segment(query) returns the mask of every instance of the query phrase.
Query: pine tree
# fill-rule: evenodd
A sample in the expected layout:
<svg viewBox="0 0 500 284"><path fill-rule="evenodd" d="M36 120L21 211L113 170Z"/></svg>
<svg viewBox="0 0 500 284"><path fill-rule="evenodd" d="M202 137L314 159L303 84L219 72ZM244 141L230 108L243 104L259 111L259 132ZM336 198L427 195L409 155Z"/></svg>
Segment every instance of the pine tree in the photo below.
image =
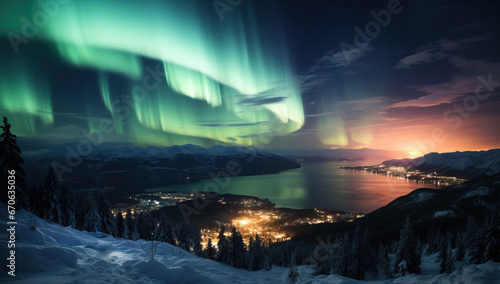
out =
<svg viewBox="0 0 500 284"><path fill-rule="evenodd" d="M148 240L150 239L148 233L149 235L149 218L148 220L149 215L143 212L140 212L135 214L134 218L136 222L135 223L137 230L140 239Z"/></svg>
<svg viewBox="0 0 500 284"><path fill-rule="evenodd" d="M41 202L42 213L42 217L48 221L59 224L61 215L60 206L58 200L58 195L61 187L55 175L54 170L50 168L46 177L45 180Z"/></svg>
<svg viewBox="0 0 500 284"><path fill-rule="evenodd" d="M59 192L58 201L60 209L60 217L61 225L66 226L71 226L72 228L76 228L75 206L73 203L74 198L72 192L63 183Z"/></svg>
<svg viewBox="0 0 500 284"><path fill-rule="evenodd" d="M348 273L349 277L354 279L361 280L365 280L365 272L369 271L371 266L371 253L368 239L367 238L367 234L365 234L359 224L358 224L356 228L351 248L349 259L349 264Z"/></svg>
<svg viewBox="0 0 500 284"><path fill-rule="evenodd" d="M440 249L439 242L439 232L435 230L435 229L434 225L431 225L431 228L428 234L427 239L427 244L423 252L424 254L428 255L432 254L436 252Z"/></svg>
<svg viewBox="0 0 500 284"><path fill-rule="evenodd" d="M127 239L129 239L130 233L128 228L127 223L125 218L123 218L124 220L124 224L123 229L122 238Z"/></svg>
<svg viewBox="0 0 500 284"><path fill-rule="evenodd" d="M126 226L125 224L125 220L123 217L122 211L120 210L119 209L116 215L116 237L121 238L126 238L125 231Z"/></svg>
<svg viewBox="0 0 500 284"><path fill-rule="evenodd" d="M451 242L449 242L447 246L447 254L445 267L444 272L449 274L453 272L455 269Z"/></svg>
<svg viewBox="0 0 500 284"><path fill-rule="evenodd" d="M442 247L438 256L438 258L436 261L436 262L440 262L440 273L444 273L446 271L446 267L448 262L448 252L447 250L448 246L448 242L444 241L443 243L442 241Z"/></svg>
<svg viewBox="0 0 500 284"><path fill-rule="evenodd" d="M28 187L27 194L27 198L29 201L29 206L30 206L29 210L36 215L40 217L42 215L39 209L40 207L40 202L42 191L40 187L41 186L31 185L29 186Z"/></svg>
<svg viewBox="0 0 500 284"><path fill-rule="evenodd" d="M474 264L479 264L487 262L485 251L486 253L486 236L488 231L489 223L489 218L487 217L485 221L483 226L476 229L470 241L470 248L469 250L470 262Z"/></svg>
<svg viewBox="0 0 500 284"><path fill-rule="evenodd" d="M466 226L465 231L462 238L463 242L463 246L464 245L466 249L471 248L473 245L474 239L476 235L476 232L478 228L476 221L470 214L468 217Z"/></svg>
<svg viewBox="0 0 500 284"><path fill-rule="evenodd" d="M100 217L100 219L101 225L100 223L101 232L112 235L114 235L116 230L116 223L115 218L113 214L106 194L102 192L98 192L97 205L97 211Z"/></svg>
<svg viewBox="0 0 500 284"><path fill-rule="evenodd" d="M419 236L417 240L417 245L416 247L419 254L421 255L423 251L423 245Z"/></svg>
<svg viewBox="0 0 500 284"><path fill-rule="evenodd" d="M251 236L249 240L248 249L248 257L247 261L248 267L246 268L250 271L254 270L253 269L253 260L254 256L253 253L254 245L254 240L252 236Z"/></svg>
<svg viewBox="0 0 500 284"><path fill-rule="evenodd" d="M86 210L85 201L75 196L73 196L73 204L75 213L75 217L76 229L80 230L84 230L84 222Z"/></svg>
<svg viewBox="0 0 500 284"><path fill-rule="evenodd" d="M151 213L147 213L148 216L147 221L147 240L152 241L157 241L159 240L161 231L160 232L159 222Z"/></svg>
<svg viewBox="0 0 500 284"><path fill-rule="evenodd" d="M337 243L331 271L332 273L347 277L349 276L349 264L351 245L349 241L349 237L346 232L343 237L339 238Z"/></svg>
<svg viewBox="0 0 500 284"><path fill-rule="evenodd" d="M246 266L246 250L245 245L242 238L241 233L236 230L236 227L232 227L232 234L230 239L229 242L228 264L232 265L234 267L238 268L242 268Z"/></svg>
<svg viewBox="0 0 500 284"><path fill-rule="evenodd" d="M32 208L32 213L33 213L44 220L44 213L43 199L44 189L42 185L34 185L30 188L30 192L28 194L30 202L30 208Z"/></svg>
<svg viewBox="0 0 500 284"><path fill-rule="evenodd" d="M394 241L390 243L392 244L388 247L388 253L396 254L394 253L396 253L399 246L399 241Z"/></svg>
<svg viewBox="0 0 500 284"><path fill-rule="evenodd" d="M150 227L152 231L151 238L152 241L156 241L161 242L160 240L162 237L163 231L162 233L162 228L160 227L160 223L156 217L151 216L150 221L151 219ZM150 215L152 215L151 213Z"/></svg>
<svg viewBox="0 0 500 284"><path fill-rule="evenodd" d="M21 155L22 152L16 141L17 136L11 133L11 126L8 122L7 118L3 116L3 126L0 126L4 132L0 136L3 139L0 143L0 174L1 178L0 191L0 202L7 203L9 196L14 196L14 195L8 193L13 189L8 187L13 183L12 178L9 179L9 176L14 176L15 186L15 208L19 209L23 208L30 211L30 206L27 193L28 187L25 178L25 172L23 168L24 161Z"/></svg>
<svg viewBox="0 0 500 284"><path fill-rule="evenodd" d="M94 196L93 191L90 191L87 197L86 204L85 203L86 208L85 212L84 223L83 229L89 232L100 232L101 230L101 219L99 215L97 207L97 203Z"/></svg>
<svg viewBox="0 0 500 284"><path fill-rule="evenodd" d="M201 244L202 238L201 233L199 228L192 226L189 231L190 231L190 235L189 238L191 242L191 246L193 249L193 253L198 256L202 257L203 255L203 249Z"/></svg>
<svg viewBox="0 0 500 284"><path fill-rule="evenodd" d="M209 238L208 241L207 246L204 251L204 257L208 259L214 260L216 256L216 252L217 253L214 247L213 246L211 238Z"/></svg>
<svg viewBox="0 0 500 284"><path fill-rule="evenodd" d="M127 211L125 219L125 225L127 233L126 236L127 239L132 239L131 236L131 235L136 229L134 217L132 213L130 208L128 208Z"/></svg>
<svg viewBox="0 0 500 284"><path fill-rule="evenodd" d="M294 283L298 281L299 275L298 269L296 265L295 264L291 264L290 268L288 272L288 279L292 282Z"/></svg>
<svg viewBox="0 0 500 284"><path fill-rule="evenodd" d="M167 234L168 234L167 229L167 218L166 214L162 212L159 219L158 229L159 231L158 236L158 240L162 242L166 242Z"/></svg>
<svg viewBox="0 0 500 284"><path fill-rule="evenodd" d="M262 245L262 241L259 236L260 235L256 234L255 240L249 243L249 256L250 254L249 263L249 269L252 270L258 270L264 268L265 257L265 253L263 248Z"/></svg>
<svg viewBox="0 0 500 284"><path fill-rule="evenodd" d="M221 225L221 229L219 233L218 240L219 238L218 245L217 244L218 248L216 259L216 261L224 263L228 263L229 244L224 234L225 234L225 227Z"/></svg>
<svg viewBox="0 0 500 284"><path fill-rule="evenodd" d="M182 249L187 250L185 251L191 252L191 249L188 228L185 222L180 222L177 226L176 230L178 241L177 246Z"/></svg>
<svg viewBox="0 0 500 284"><path fill-rule="evenodd" d="M485 243L485 248L484 257L486 261L493 260L491 261L500 262L500 221L499 214L497 210L495 210L492 215L486 228Z"/></svg>
<svg viewBox="0 0 500 284"><path fill-rule="evenodd" d="M416 239L411 228L411 225L409 216L408 214L405 224L400 233L399 246L396 253L396 259L395 263L394 272L398 277L403 276L407 274L421 274L420 266L421 262L421 257L418 253L416 246Z"/></svg>
<svg viewBox="0 0 500 284"><path fill-rule="evenodd" d="M465 248L463 238L463 234L459 231L458 230L455 244L456 246L456 253L455 251L454 259L455 259L459 261L463 261L465 256L466 251Z"/></svg>
<svg viewBox="0 0 500 284"><path fill-rule="evenodd" d="M129 232L129 239L135 241L139 240L140 238L139 231L138 233L137 223L135 222L131 223L133 224L132 231ZM135 218L134 219L135 221Z"/></svg>
<svg viewBox="0 0 500 284"><path fill-rule="evenodd" d="M296 248L294 249L292 254L290 258L290 262L288 266L290 267L295 266L297 262L298 252L298 247L294 247Z"/></svg>
<svg viewBox="0 0 500 284"><path fill-rule="evenodd" d="M164 241L166 242L173 245L176 245L176 234L173 223L169 217L167 217L165 218L165 222Z"/></svg>
<svg viewBox="0 0 500 284"><path fill-rule="evenodd" d="M315 248L315 270L316 268L315 274L319 275L324 274L328 275L328 274L332 273L332 270L337 271L335 263L338 259L336 258L338 257L337 252L342 253L339 247L340 242L338 238L334 245L337 246L334 248L333 244L327 243L323 243Z"/></svg>
<svg viewBox="0 0 500 284"><path fill-rule="evenodd" d="M271 270L272 266L271 258L266 254L264 261L264 269L267 271Z"/></svg>
<svg viewBox="0 0 500 284"><path fill-rule="evenodd" d="M384 274L387 279L389 279L393 278L393 276L389 263L389 259L387 249L381 244L379 244L378 252L377 255L378 271Z"/></svg>

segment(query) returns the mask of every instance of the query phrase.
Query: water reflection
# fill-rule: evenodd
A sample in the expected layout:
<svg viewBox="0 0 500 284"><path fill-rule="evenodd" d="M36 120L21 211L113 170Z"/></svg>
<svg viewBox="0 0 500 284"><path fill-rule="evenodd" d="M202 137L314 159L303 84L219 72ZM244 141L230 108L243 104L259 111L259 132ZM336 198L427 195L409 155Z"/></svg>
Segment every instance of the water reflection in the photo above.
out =
<svg viewBox="0 0 500 284"><path fill-rule="evenodd" d="M231 177L227 186L217 186L220 194L227 193L241 195L250 195L269 199L279 207L285 207L301 209L306 208L323 208L353 212L370 212L390 202L400 196L405 195L415 189L421 187L438 188L434 184L419 184L415 181L401 178L381 175L368 172L339 169L340 166L346 166L346 163L318 163L316 164L304 164L302 168L271 175ZM184 192L203 191L204 187L214 188L212 180L206 180L193 183L150 189L146 192L161 191L180 191Z"/></svg>

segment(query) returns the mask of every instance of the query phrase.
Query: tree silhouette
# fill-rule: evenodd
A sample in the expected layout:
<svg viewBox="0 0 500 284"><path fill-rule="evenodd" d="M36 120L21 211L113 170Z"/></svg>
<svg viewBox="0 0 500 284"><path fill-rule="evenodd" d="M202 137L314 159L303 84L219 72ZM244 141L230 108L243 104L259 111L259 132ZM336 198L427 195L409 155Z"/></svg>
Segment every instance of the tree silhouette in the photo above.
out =
<svg viewBox="0 0 500 284"><path fill-rule="evenodd" d="M25 178L25 172L22 166L24 162L21 156L22 151L17 144L16 140L17 136L11 133L11 125L6 117L3 117L3 126L0 126L4 132L0 136L3 139L0 143L0 171L1 175L0 196L0 201L6 203L9 195L14 196L8 193L9 189L8 185L9 180L9 176L15 176L15 193L16 209L24 208L29 211L30 207L27 193L28 187Z"/></svg>

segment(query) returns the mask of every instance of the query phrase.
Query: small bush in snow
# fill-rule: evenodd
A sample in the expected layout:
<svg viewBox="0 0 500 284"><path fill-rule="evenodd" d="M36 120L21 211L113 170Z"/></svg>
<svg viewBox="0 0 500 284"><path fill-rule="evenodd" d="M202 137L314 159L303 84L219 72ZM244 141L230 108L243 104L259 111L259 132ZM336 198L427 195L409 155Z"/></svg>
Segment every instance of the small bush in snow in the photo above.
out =
<svg viewBox="0 0 500 284"><path fill-rule="evenodd" d="M299 275L299 273L297 267L294 265L292 265L288 272L288 279L292 282L294 283L298 281Z"/></svg>
<svg viewBox="0 0 500 284"><path fill-rule="evenodd" d="M159 241L151 241L146 243L141 245L141 246L143 250L148 256L150 261L153 261L157 250L157 248L160 243Z"/></svg>
<svg viewBox="0 0 500 284"><path fill-rule="evenodd" d="M35 216L32 216L30 217L29 226L31 230L36 230L36 227L37 223L34 217Z"/></svg>

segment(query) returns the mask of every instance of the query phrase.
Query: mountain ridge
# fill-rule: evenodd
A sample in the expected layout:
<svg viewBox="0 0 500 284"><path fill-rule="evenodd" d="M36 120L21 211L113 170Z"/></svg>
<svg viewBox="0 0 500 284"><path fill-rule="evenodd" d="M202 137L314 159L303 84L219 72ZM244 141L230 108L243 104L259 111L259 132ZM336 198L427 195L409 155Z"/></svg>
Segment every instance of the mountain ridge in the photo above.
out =
<svg viewBox="0 0 500 284"><path fill-rule="evenodd" d="M438 175L453 176L461 178L470 179L477 178L483 176L493 175L500 172L500 149L489 149L491 150L439 153L430 153L418 158L410 159L397 159L387 160L381 163L387 166L392 166L405 167L410 170L418 170L427 173L431 173L436 172Z"/></svg>
<svg viewBox="0 0 500 284"><path fill-rule="evenodd" d="M145 148L133 146L101 146L93 148L90 154L81 157L81 162L76 166L71 168L71 173L65 173L64 182L72 188L82 188L82 184L87 188L120 187L134 186L143 188L168 185L193 179L200 179L223 175L251 175L275 173L290 169L299 168L300 164L275 154L270 153L264 150L233 146L214 146L207 149L194 145L189 144L162 148L153 147ZM31 182L42 182L48 169L55 161L64 165L67 163L68 151L67 147L56 147L49 151L25 159L25 167Z"/></svg>

